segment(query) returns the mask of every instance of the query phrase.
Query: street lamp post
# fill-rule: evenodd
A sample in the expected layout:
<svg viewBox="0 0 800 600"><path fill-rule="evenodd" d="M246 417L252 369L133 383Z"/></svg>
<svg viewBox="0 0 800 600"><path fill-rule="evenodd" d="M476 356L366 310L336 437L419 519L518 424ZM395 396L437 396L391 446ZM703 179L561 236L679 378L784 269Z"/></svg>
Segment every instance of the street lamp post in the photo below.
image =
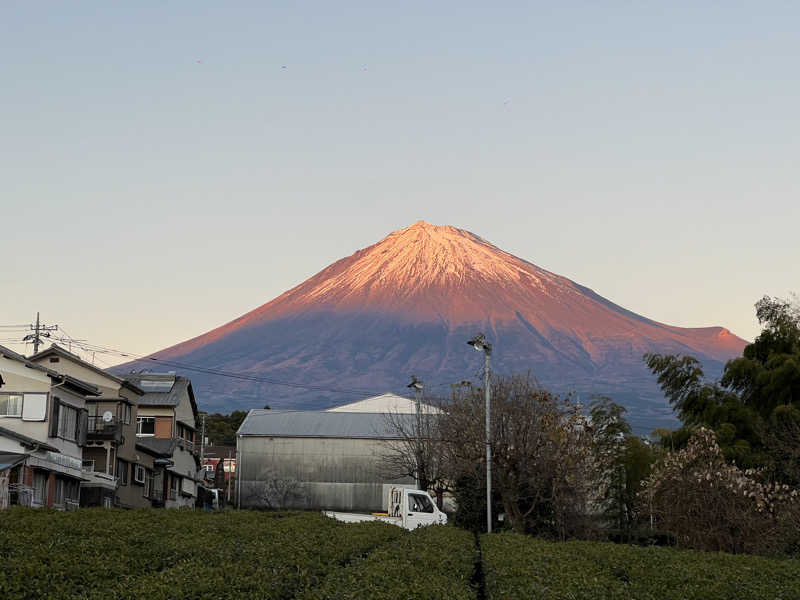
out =
<svg viewBox="0 0 800 600"><path fill-rule="evenodd" d="M413 389L415 393L416 416L415 449L415 453L417 477L418 487L420 483L420 464L422 460L421 437L421 397L424 385L422 381L417 379L415 376L412 376L412 382L406 387Z"/></svg>
<svg viewBox="0 0 800 600"><path fill-rule="evenodd" d="M491 431L490 402L491 398L490 385L490 364L491 360L492 346L486 339L482 333L478 333L475 337L467 342L470 345L477 350L484 352L485 364L485 434L486 456L487 518L487 532L492 533L492 493L491 470Z"/></svg>

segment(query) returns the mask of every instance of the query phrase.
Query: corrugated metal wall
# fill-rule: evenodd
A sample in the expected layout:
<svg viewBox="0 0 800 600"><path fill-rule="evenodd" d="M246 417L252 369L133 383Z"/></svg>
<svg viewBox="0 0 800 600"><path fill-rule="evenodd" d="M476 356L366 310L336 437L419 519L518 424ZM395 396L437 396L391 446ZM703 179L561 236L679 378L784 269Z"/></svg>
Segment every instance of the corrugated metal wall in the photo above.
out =
<svg viewBox="0 0 800 600"><path fill-rule="evenodd" d="M387 444L382 440L318 438L291 438L244 436L239 438L237 474L240 479L241 507L268 506L290 508L317 509L363 512L384 510L386 490L393 485L415 486L412 478L392 479L381 461Z"/></svg>

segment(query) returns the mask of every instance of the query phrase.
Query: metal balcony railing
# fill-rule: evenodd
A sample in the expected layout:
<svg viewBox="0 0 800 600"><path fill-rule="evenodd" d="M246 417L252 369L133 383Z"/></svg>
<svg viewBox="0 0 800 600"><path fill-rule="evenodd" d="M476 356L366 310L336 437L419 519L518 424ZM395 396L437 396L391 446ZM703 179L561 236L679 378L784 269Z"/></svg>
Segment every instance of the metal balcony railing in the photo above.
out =
<svg viewBox="0 0 800 600"><path fill-rule="evenodd" d="M109 421L105 421L102 416L88 416L88 423L87 436L91 439L111 439L119 441L121 438L121 432L122 424L115 416Z"/></svg>

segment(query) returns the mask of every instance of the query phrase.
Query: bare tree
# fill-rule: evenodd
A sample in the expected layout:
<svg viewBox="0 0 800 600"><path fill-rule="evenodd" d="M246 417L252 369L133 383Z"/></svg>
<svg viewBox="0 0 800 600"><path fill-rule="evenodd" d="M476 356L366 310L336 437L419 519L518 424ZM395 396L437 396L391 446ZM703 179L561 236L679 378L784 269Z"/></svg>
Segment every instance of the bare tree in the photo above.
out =
<svg viewBox="0 0 800 600"><path fill-rule="evenodd" d="M272 509L295 507L304 497L302 485L297 479L279 477L270 469L261 472L258 481L248 486L248 501Z"/></svg>
<svg viewBox="0 0 800 600"><path fill-rule="evenodd" d="M444 493L449 490L449 475L443 461L444 457L443 441L441 437L440 422L443 414L441 410L441 401L434 399L427 399L419 416L392 412L386 414L387 429L395 434L395 439L387 442L382 469L387 477L394 479L405 477L414 477L420 489L435 493L438 507L442 510Z"/></svg>
<svg viewBox="0 0 800 600"><path fill-rule="evenodd" d="M492 382L491 438L493 459L493 482L509 520L516 531L549 535L563 539L581 533L588 512L591 460L590 437L577 405L569 399L562 399L546 391L533 379L524 377L496 378ZM445 454L443 461L452 480L466 476L476 477L485 472L484 393L481 388L461 388L456 390L440 426Z"/></svg>

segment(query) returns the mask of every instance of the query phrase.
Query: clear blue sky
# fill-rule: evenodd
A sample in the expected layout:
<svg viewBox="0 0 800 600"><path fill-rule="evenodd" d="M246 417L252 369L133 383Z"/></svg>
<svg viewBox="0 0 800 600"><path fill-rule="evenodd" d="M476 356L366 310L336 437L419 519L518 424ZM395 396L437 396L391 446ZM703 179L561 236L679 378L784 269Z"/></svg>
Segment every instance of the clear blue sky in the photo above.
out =
<svg viewBox="0 0 800 600"><path fill-rule="evenodd" d="M189 338L255 308L334 261L420 219L469 229L513 253L592 288L611 300L653 319L681 326L723 325L749 340L758 332L752 305L763 294L785 296L800 289L800 196L798 192L800 5L790 2L631 3L627 2L515 3L18 2L6 1L0 21L0 206L5 250L0 281L0 325L30 322L37 310L78 338L143 354Z"/></svg>

